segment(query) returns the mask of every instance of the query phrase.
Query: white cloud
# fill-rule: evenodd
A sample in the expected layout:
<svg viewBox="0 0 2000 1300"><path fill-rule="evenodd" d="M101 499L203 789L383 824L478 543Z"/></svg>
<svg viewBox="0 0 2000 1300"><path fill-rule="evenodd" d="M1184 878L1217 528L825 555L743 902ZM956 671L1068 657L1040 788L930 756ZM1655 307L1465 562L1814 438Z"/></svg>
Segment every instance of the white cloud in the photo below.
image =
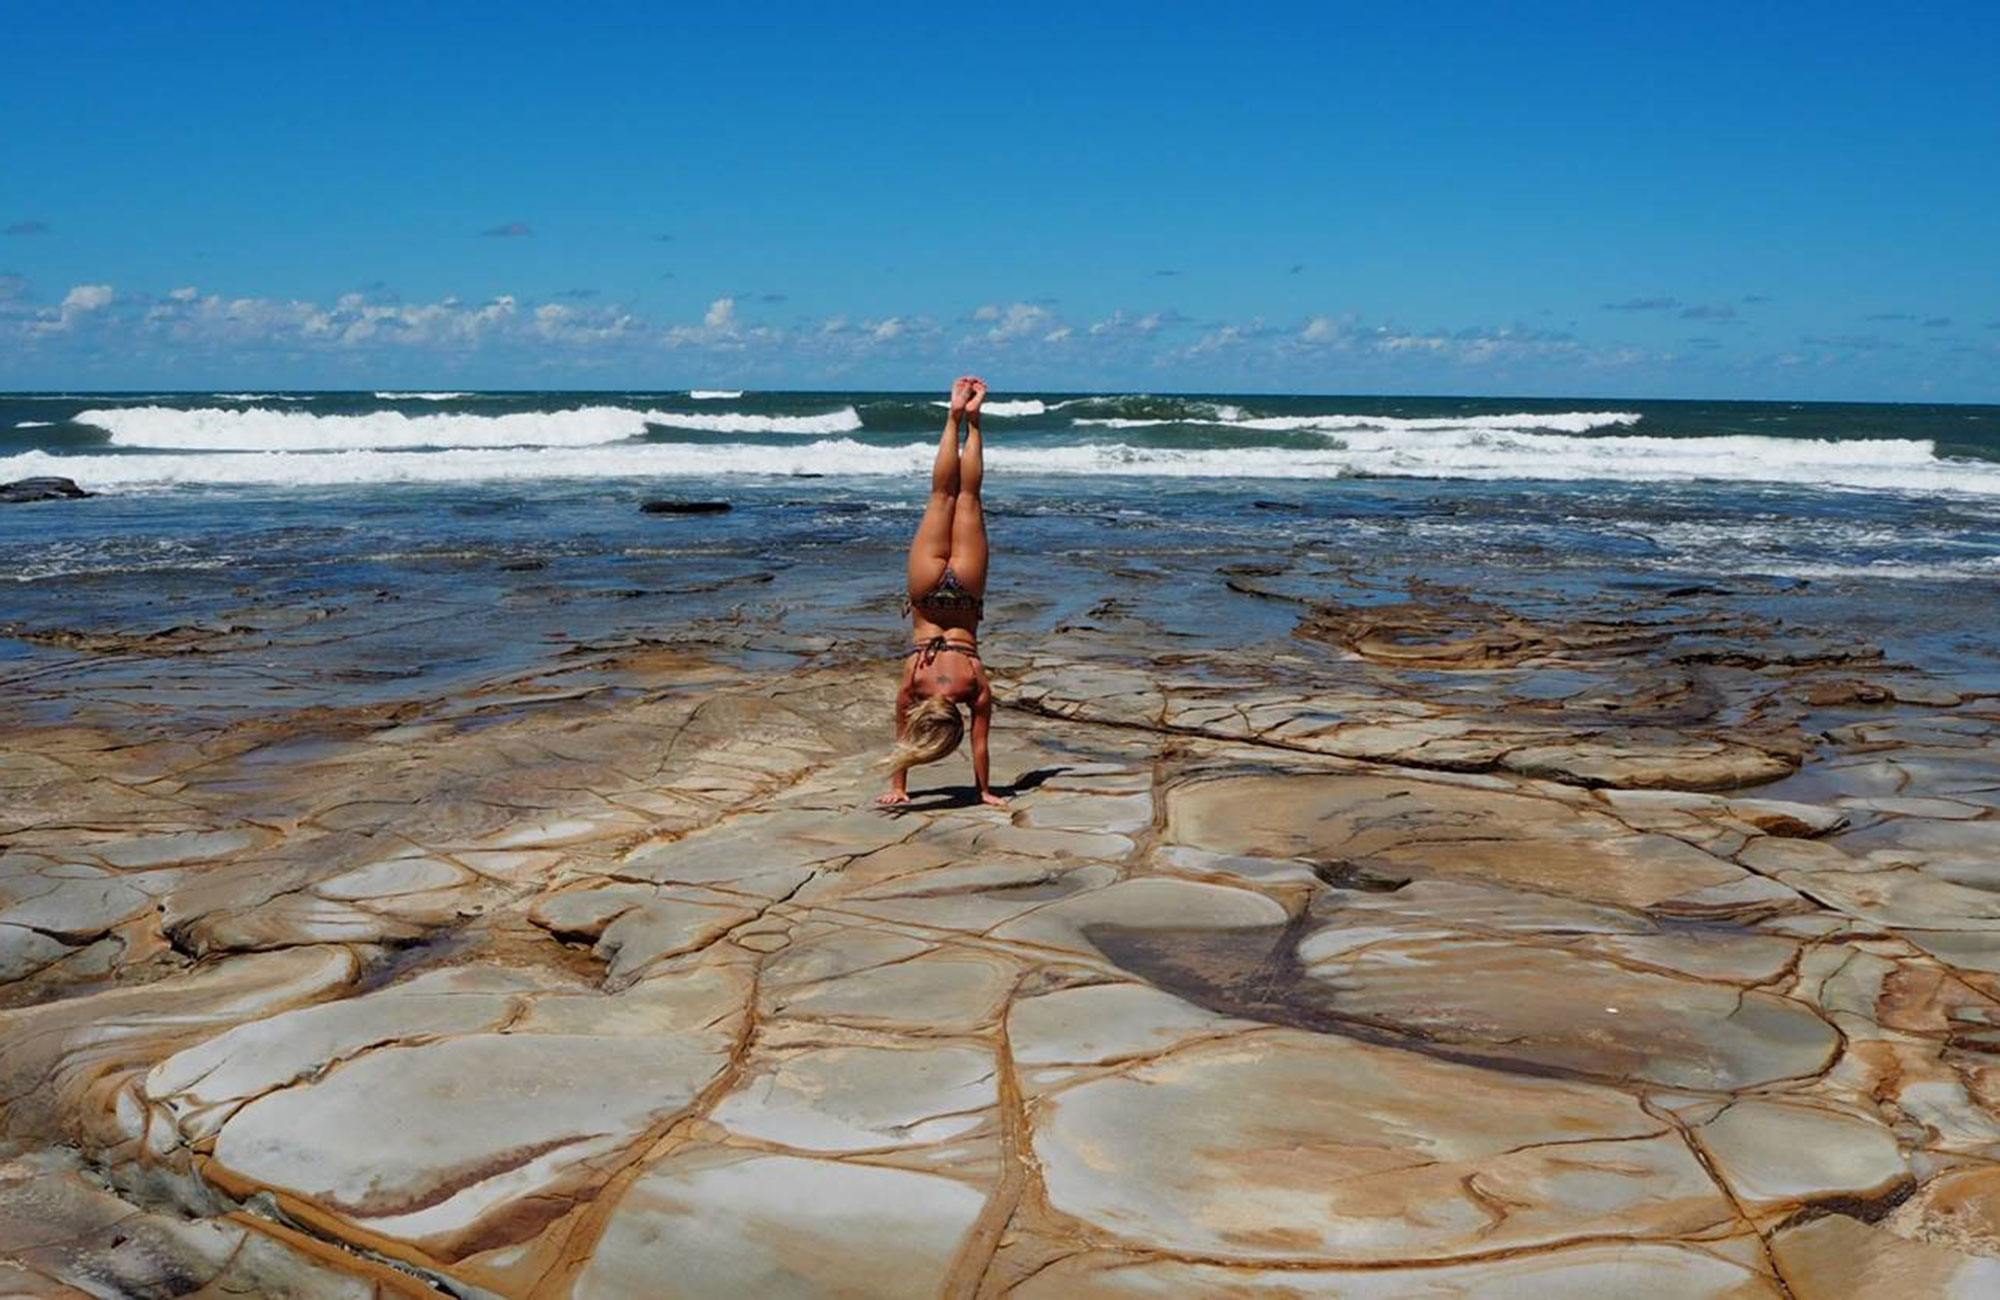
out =
<svg viewBox="0 0 2000 1300"><path fill-rule="evenodd" d="M1109 317L1090 325L1088 333L1094 336L1123 335L1149 335L1157 331L1167 319L1161 312L1156 311L1135 317L1129 316L1120 308Z"/></svg>
<svg viewBox="0 0 2000 1300"><path fill-rule="evenodd" d="M974 313L974 320L998 322L985 335L990 342L1005 342L1042 332L1054 321L1051 313L1043 307L1017 302L1002 310L994 307L983 307Z"/></svg>
<svg viewBox="0 0 2000 1300"><path fill-rule="evenodd" d="M43 309L23 320L20 329L29 336L48 335L72 330L94 314L103 312L117 300L114 287L108 284L77 284L68 291L56 310Z"/></svg>
<svg viewBox="0 0 2000 1300"><path fill-rule="evenodd" d="M1729 355L1693 357L1593 340L1527 324L1440 328L1377 324L1340 311L1292 318L1279 327L1254 318L1196 323L1176 311L1116 312L1071 324L1051 304L1005 301L947 308L943 320L914 312L840 313L769 327L743 319L740 294L720 296L679 323L652 324L614 303L445 297L408 304L382 293L352 292L324 300L229 297L192 286L140 292L103 283L80 283L39 303L29 298L24 277L0 274L0 373L45 376L58 352L118 364L189 358L223 369L241 360L276 357L333 375L369 373L386 358L442 359L448 365L479 355L556 369L626 364L634 374L659 372L673 354L777 386L839 381L900 383L931 371L988 370L1016 385L1069 383L1078 387L1156 370L1193 384L1227 387L1230 379L1397 392L1401 384L1472 377L1486 389L1566 382L1581 373L1624 377L1732 363ZM1805 349L1777 356L1737 357L1734 362L1775 375L1832 366L1838 359ZM1974 368L2000 351L1996 347L1961 364ZM344 355L357 359L336 365L310 359Z"/></svg>
<svg viewBox="0 0 2000 1300"><path fill-rule="evenodd" d="M779 332L761 327L746 328L736 315L736 300L734 296L723 296L714 300L705 311L700 325L677 325L668 329L662 337L666 345L675 349L698 346L710 346L739 350L749 343L779 337Z"/></svg>
<svg viewBox="0 0 2000 1300"><path fill-rule="evenodd" d="M1373 340L1373 345L1378 351L1389 352L1428 351L1435 352L1444 351L1448 342L1442 336L1384 332L1379 330Z"/></svg>
<svg viewBox="0 0 2000 1300"><path fill-rule="evenodd" d="M83 313L103 309L115 300L115 292L112 285L105 284L80 284L71 288L61 304L63 312Z"/></svg>

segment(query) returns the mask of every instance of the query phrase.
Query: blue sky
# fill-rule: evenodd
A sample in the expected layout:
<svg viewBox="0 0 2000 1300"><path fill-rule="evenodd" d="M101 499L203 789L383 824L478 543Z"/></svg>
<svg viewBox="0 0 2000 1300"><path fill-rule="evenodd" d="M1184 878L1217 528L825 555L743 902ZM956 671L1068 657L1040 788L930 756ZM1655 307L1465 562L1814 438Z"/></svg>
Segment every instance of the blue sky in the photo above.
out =
<svg viewBox="0 0 2000 1300"><path fill-rule="evenodd" d="M839 6L103 3L8 0L0 108L0 385L17 388L185 386L927 386L972 367L1010 387L2000 401L2000 5L1680 4L1187 5Z"/></svg>

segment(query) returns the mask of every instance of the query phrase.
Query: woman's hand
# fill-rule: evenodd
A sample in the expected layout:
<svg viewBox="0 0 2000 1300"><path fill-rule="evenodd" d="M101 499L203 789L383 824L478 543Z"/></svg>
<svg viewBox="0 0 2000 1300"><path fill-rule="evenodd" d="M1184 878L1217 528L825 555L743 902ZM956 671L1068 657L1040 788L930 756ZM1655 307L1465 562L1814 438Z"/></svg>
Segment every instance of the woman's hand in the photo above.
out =
<svg viewBox="0 0 2000 1300"><path fill-rule="evenodd" d="M878 797L877 804L885 806L905 804L910 802L910 796L906 790L900 789L894 789Z"/></svg>
<svg viewBox="0 0 2000 1300"><path fill-rule="evenodd" d="M953 418L960 418L966 413L973 386L976 381L970 376L962 376L954 382L950 394L950 413Z"/></svg>

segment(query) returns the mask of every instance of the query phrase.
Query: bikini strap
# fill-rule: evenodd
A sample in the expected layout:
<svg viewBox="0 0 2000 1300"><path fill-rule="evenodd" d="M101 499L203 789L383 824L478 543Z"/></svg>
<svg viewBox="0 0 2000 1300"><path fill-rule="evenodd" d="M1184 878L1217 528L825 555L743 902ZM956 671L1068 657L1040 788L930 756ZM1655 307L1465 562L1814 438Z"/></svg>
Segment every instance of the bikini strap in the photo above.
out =
<svg viewBox="0 0 2000 1300"><path fill-rule="evenodd" d="M943 635L938 635L904 653L903 657L907 658L911 655L921 655L919 667L928 667L940 653L949 650L965 654L975 659L979 657L976 646L968 646L950 641Z"/></svg>

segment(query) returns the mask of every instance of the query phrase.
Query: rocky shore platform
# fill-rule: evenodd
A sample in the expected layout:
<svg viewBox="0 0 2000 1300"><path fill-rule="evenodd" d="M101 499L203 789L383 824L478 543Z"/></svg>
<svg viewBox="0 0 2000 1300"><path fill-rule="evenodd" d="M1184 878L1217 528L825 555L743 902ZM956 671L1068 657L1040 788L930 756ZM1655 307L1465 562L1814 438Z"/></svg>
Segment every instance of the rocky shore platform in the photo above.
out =
<svg viewBox="0 0 2000 1300"><path fill-rule="evenodd" d="M1990 682L1911 670L1876 646L1731 605L1701 586L1513 600L1419 583L1347 585L1277 563L1224 572L1215 587L1291 627L1235 647L1169 634L1115 597L1027 633L994 619L995 765L1011 805L978 807L961 763L917 772L907 809L875 807L892 670L851 642L704 625L557 647L545 662L434 694L295 697L264 666L333 625L272 616L149 628L13 630L34 651L0 670L0 1285L16 1296L1067 1297L1973 1297L2000 1294L2000 702Z"/></svg>

